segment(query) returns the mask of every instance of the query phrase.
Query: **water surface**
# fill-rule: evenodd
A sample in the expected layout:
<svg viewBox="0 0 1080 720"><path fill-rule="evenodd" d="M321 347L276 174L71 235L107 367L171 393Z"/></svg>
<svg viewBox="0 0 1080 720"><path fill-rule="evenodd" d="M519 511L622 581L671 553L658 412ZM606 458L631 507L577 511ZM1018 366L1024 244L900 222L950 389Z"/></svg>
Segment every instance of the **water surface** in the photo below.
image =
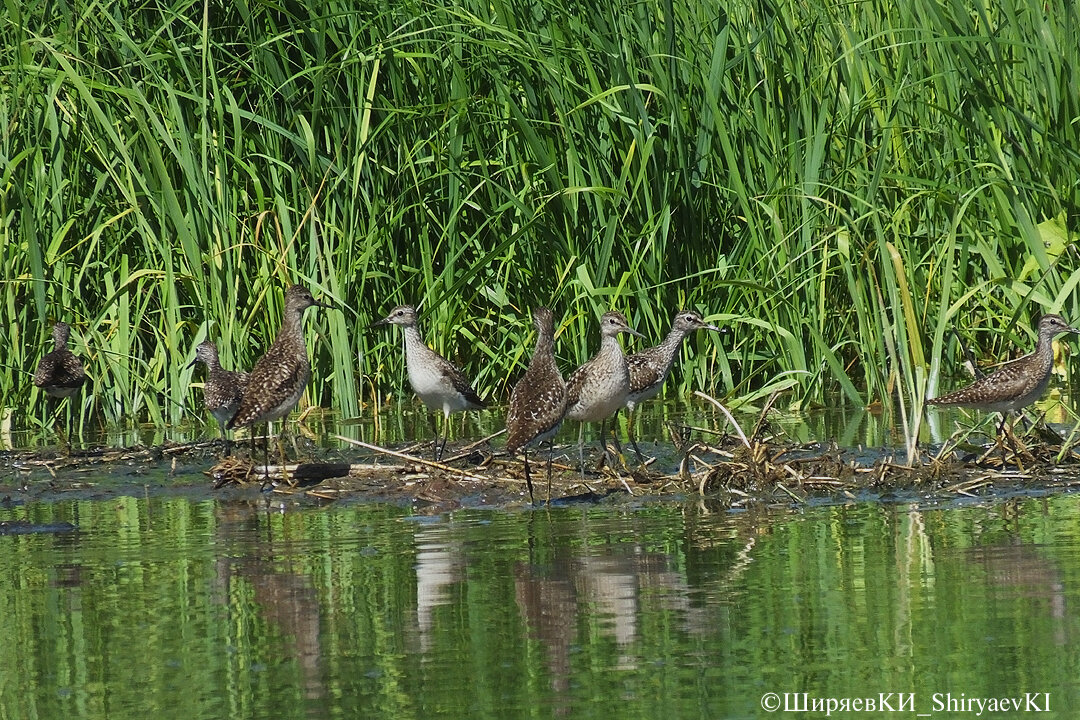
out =
<svg viewBox="0 0 1080 720"><path fill-rule="evenodd" d="M981 697L1049 693L1051 716L1070 717L1080 710L1080 496L1032 497L937 505L869 503L729 512L702 502L620 502L519 512L473 509L429 518L407 508L365 504L296 507L259 496L231 499L149 496L0 505L0 521L71 522L75 533L0 536L0 718L293 717L761 717L764 693L805 693L818 698L878 697L878 693L914 693L915 712L934 712L934 693Z"/></svg>
<svg viewBox="0 0 1080 720"><path fill-rule="evenodd" d="M890 453L905 447L904 424L896 412L870 411L839 400L826 407L794 412L777 407L769 415L761 436L776 445L823 443L846 449L868 449L871 454ZM336 436L394 448L432 442L431 416L415 398L409 397L367 408L361 417L344 419L330 411L310 414L301 427L291 423L291 432L320 449L352 450ZM634 412L633 422L638 443L647 454L676 459L664 471L675 472L678 462L671 445L676 438L680 443L715 442L725 435L735 436L735 431L723 413L699 397L647 402ZM71 439L74 448L155 446L217 439L218 429L212 420L167 427L144 425L120 429L76 424ZM948 438L975 429L972 441L989 441L995 432L998 415L955 408L928 407L919 425L919 440L924 448L936 448ZM505 426L505 405L494 405L486 411L454 414L450 427L450 448L459 447L499 433ZM1067 438L1075 431L1076 417L1065 408L1080 406L1080 399L1052 391L1026 411L1031 420L1043 418ZM0 451L13 448L46 448L59 446L61 437L48 426L29 429L0 428ZM579 423L566 422L555 439L566 455L575 457ZM760 405L733 409L734 417L748 435L759 421ZM584 428L586 440L594 451L598 444L601 425L589 422ZM619 438L626 443L628 422L624 411L618 415ZM505 438L497 436L490 445L501 449Z"/></svg>

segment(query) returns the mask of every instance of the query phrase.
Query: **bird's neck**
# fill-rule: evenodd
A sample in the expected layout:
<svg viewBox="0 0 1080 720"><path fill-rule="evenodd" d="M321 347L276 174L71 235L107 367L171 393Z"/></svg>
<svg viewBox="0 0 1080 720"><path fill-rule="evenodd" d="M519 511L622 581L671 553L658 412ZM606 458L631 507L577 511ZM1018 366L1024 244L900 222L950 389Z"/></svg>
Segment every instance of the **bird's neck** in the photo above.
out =
<svg viewBox="0 0 1080 720"><path fill-rule="evenodd" d="M303 311L298 311L294 309L286 308L278 336L286 338L297 339L301 342L303 341L303 329L302 325L303 319Z"/></svg>
<svg viewBox="0 0 1080 720"><path fill-rule="evenodd" d="M1040 355L1052 355L1053 351L1053 339L1054 335L1051 333L1040 333L1033 354Z"/></svg>
<svg viewBox="0 0 1080 720"><path fill-rule="evenodd" d="M537 337L536 343L530 366L536 363L547 362L547 359L553 356L553 338L545 334L541 333Z"/></svg>
<svg viewBox="0 0 1080 720"><path fill-rule="evenodd" d="M663 341L657 347L661 349L664 357L670 362L687 334L686 330L673 327Z"/></svg>
<svg viewBox="0 0 1080 720"><path fill-rule="evenodd" d="M429 349L423 339L417 326L415 324L403 326L403 335L406 355L420 354Z"/></svg>
<svg viewBox="0 0 1080 720"><path fill-rule="evenodd" d="M622 349L619 343L617 334L605 335L602 338L601 345L597 355L606 357L622 355Z"/></svg>

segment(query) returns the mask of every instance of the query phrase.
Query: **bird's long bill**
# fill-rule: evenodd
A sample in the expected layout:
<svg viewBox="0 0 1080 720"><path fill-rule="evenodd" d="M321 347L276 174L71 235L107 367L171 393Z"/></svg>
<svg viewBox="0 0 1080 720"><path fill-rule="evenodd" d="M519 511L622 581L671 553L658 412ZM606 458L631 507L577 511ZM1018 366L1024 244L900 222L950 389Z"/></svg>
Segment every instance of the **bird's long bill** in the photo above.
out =
<svg viewBox="0 0 1080 720"><path fill-rule="evenodd" d="M722 330L718 326L711 324L706 324L702 326L702 329L719 332Z"/></svg>
<svg viewBox="0 0 1080 720"><path fill-rule="evenodd" d="M1080 329L1078 329L1074 326L1070 325L1067 329L1066 332L1070 332L1074 334L1080 334Z"/></svg>
<svg viewBox="0 0 1080 720"><path fill-rule="evenodd" d="M198 361L198 357L196 357L196 358L186 365L185 368L191 368L195 366Z"/></svg>
<svg viewBox="0 0 1080 720"><path fill-rule="evenodd" d="M386 317L371 324L368 328L374 328L389 324L390 324L390 320L389 316Z"/></svg>
<svg viewBox="0 0 1080 720"><path fill-rule="evenodd" d="M627 332L632 335L639 338L644 338L645 336L641 333L631 328L627 328Z"/></svg>
<svg viewBox="0 0 1080 720"><path fill-rule="evenodd" d="M336 305L332 304L322 301L315 301L314 304L320 307L332 310L339 310L343 309Z"/></svg>

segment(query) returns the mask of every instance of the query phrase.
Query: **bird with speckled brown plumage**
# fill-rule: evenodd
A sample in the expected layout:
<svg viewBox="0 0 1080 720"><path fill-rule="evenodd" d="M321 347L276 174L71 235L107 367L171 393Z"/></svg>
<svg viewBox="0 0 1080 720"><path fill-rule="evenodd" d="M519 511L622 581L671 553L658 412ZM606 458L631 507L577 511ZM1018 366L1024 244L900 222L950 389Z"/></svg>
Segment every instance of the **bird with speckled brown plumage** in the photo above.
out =
<svg viewBox="0 0 1080 720"><path fill-rule="evenodd" d="M247 386L249 377L247 372L225 370L220 364L218 350L213 341L205 340L197 346L195 359L188 365L190 367L201 361L207 368L207 375L203 387L204 405L218 423L224 443L224 455L229 456L231 447L231 443L225 426L235 414L240 404L244 390Z"/></svg>
<svg viewBox="0 0 1080 720"><path fill-rule="evenodd" d="M628 437L635 451L639 462L644 464L644 459L636 441L634 433L633 413L636 406L658 394L671 370L675 356L687 335L696 330L703 329L719 332L718 326L706 323L700 314L692 310L682 310L675 314L671 329L665 339L660 344L632 354L627 357L627 364L630 377L630 389L625 404L627 411Z"/></svg>
<svg viewBox="0 0 1080 720"><path fill-rule="evenodd" d="M303 334L303 315L308 308L315 306L333 309L330 305L316 301L308 289L300 285L295 285L286 290L282 323L274 342L251 370L247 385L235 414L226 426L228 430L260 423L268 423L286 416L301 398L310 377L311 369Z"/></svg>
<svg viewBox="0 0 1080 720"><path fill-rule="evenodd" d="M565 418L582 422L579 432L579 460L584 477L583 441L584 423L601 421L601 441L604 457L608 454L604 424L607 418L613 415L625 404L630 388L630 378L626 358L618 341L618 335L624 332L641 338L641 334L630 327L624 315L617 311L608 311L601 318L601 345L597 354L573 372L567 381L567 410Z"/></svg>
<svg viewBox="0 0 1080 720"><path fill-rule="evenodd" d="M1002 418L998 430L998 438L1004 432L1008 413L1021 410L1037 400L1046 390L1053 368L1053 338L1060 333L1079 333L1078 329L1069 325L1060 315L1048 314L1041 318L1038 325L1038 337L1035 349L1031 353L1001 365L996 371L977 380L969 386L926 401L928 405L964 407L1002 413Z"/></svg>
<svg viewBox="0 0 1080 720"><path fill-rule="evenodd" d="M70 326L64 322L56 322L53 328L52 334L54 349L42 357L37 367L33 380L34 385L41 389L49 396L58 398L69 397L79 390L85 382L86 377L83 362L66 347L70 336Z"/></svg>
<svg viewBox="0 0 1080 720"><path fill-rule="evenodd" d="M373 326L396 325L402 326L408 378L413 391L429 411L444 413L442 444L435 419L432 415L432 427L435 436L433 454L436 460L441 460L448 434L449 416L453 413L486 407L485 401L478 395L462 372L437 352L428 347L424 341L417 326L418 316L416 309L409 305L399 305Z"/></svg>
<svg viewBox="0 0 1080 720"><path fill-rule="evenodd" d="M549 442L549 450L547 467L548 497L550 501L552 453L553 438L561 425L566 411L567 397L566 385L555 361L553 349L554 335L554 324L552 311L544 306L533 311L533 320L537 333L536 347L526 373L513 388L506 421L507 433L506 451L511 455L521 450L524 454L524 467L527 486L531 502L535 502L527 453L528 445Z"/></svg>

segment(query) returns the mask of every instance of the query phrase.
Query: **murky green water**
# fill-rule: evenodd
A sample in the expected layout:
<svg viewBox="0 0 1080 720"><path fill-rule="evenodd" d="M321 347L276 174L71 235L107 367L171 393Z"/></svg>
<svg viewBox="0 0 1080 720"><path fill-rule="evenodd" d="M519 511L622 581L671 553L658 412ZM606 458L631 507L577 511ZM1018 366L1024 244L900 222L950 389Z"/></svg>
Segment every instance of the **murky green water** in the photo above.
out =
<svg viewBox="0 0 1080 720"><path fill-rule="evenodd" d="M523 512L473 510L437 517L412 516L407 509L361 504L286 509L255 496L243 501L151 496L0 506L0 521L71 522L81 529L72 534L0 536L0 718L449 717L760 717L765 693L809 693L810 699L878 698L880 693L914 693L910 712L940 715L934 693L966 699L1049 693L1050 716L1075 717L1080 705L1080 494L928 507L879 503L731 513L692 503L583 506Z"/></svg>

